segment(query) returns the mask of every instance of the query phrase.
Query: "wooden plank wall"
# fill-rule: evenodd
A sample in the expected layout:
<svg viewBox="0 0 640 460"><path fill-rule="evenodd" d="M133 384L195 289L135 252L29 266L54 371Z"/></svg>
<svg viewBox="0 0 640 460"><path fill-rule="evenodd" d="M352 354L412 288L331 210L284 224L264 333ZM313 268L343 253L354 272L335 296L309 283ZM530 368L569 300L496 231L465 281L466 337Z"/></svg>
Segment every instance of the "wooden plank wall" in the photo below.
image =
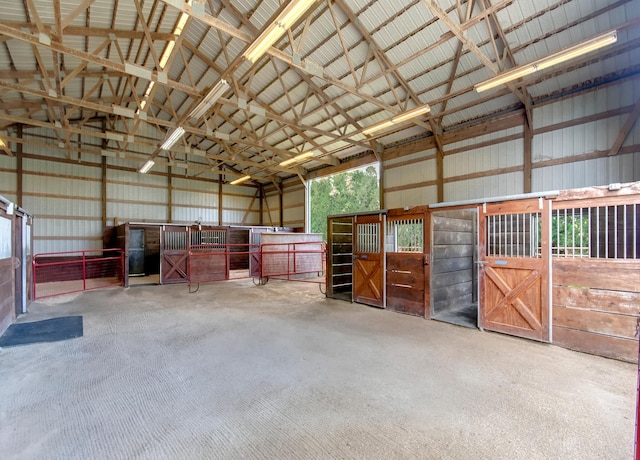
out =
<svg viewBox="0 0 640 460"><path fill-rule="evenodd" d="M571 349L636 363L638 356L638 339L635 335L640 311L640 261L603 259L553 259L553 343Z"/></svg>
<svg viewBox="0 0 640 460"><path fill-rule="evenodd" d="M386 253L386 305L388 310L424 317L425 313L425 282L424 271L425 269L423 253L405 253Z"/></svg>
<svg viewBox="0 0 640 460"><path fill-rule="evenodd" d="M461 209L459 210L433 211L432 218L433 235L432 242L431 288L432 297L431 308L431 316L453 309L470 305L475 301L475 293L477 289L477 279L474 275L474 258L476 239L474 222L477 218L476 210Z"/></svg>

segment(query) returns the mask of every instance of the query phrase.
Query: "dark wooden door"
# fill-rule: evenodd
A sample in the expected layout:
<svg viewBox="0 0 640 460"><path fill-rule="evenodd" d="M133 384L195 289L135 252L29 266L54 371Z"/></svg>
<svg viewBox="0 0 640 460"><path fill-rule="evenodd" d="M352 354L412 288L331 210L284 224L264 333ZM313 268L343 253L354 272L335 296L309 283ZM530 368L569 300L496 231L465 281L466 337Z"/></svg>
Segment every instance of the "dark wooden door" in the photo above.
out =
<svg viewBox="0 0 640 460"><path fill-rule="evenodd" d="M481 210L480 219L482 226L480 230L479 264L480 296L480 326L485 329L536 340L548 342L550 338L549 301L549 201L534 199L487 205Z"/></svg>
<svg viewBox="0 0 640 460"><path fill-rule="evenodd" d="M189 229L184 227L165 227L161 232L160 280L160 284L184 283L188 282L189 250L188 252Z"/></svg>
<svg viewBox="0 0 640 460"><path fill-rule="evenodd" d="M145 258L145 229L130 229L129 234L130 239L129 244L129 275L143 275L145 272L145 264L144 266Z"/></svg>
<svg viewBox="0 0 640 460"><path fill-rule="evenodd" d="M428 288L429 284L428 279L429 272L428 265L430 260L428 238L426 213L416 214L411 214L390 209L387 219L385 239L386 275L386 309L418 316L425 316L429 301Z"/></svg>
<svg viewBox="0 0 640 460"><path fill-rule="evenodd" d="M355 242L353 256L353 297L355 302L380 307L384 307L384 291L383 248L382 244L383 240L382 232L384 223L384 214L355 216Z"/></svg>

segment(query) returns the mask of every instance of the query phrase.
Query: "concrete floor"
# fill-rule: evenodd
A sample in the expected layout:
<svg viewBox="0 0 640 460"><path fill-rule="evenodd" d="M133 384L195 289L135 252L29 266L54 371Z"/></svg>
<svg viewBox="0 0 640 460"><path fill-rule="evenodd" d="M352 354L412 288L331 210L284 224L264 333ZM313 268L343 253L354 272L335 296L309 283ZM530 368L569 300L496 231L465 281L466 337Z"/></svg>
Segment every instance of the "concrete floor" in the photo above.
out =
<svg viewBox="0 0 640 460"><path fill-rule="evenodd" d="M381 458L627 459L632 457L635 413L636 366L498 334L469 329L324 298L316 285L272 281L261 288L245 280L205 285L192 295L184 285L144 286L75 294L35 303L23 322L70 314L83 314L85 337L67 341L1 349L0 354L0 450L3 459L245 458Z"/></svg>

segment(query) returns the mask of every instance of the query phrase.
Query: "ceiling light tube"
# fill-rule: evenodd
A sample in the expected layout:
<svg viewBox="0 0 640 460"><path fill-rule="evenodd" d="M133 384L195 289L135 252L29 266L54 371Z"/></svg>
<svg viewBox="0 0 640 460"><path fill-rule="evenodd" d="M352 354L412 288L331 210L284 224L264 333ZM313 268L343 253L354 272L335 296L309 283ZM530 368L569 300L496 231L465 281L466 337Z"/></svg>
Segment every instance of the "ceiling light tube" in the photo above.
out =
<svg viewBox="0 0 640 460"><path fill-rule="evenodd" d="M226 80L222 79L216 83L202 100L189 114L189 118L198 119L202 117L210 108L230 87L229 83Z"/></svg>
<svg viewBox="0 0 640 460"><path fill-rule="evenodd" d="M371 134L372 133L383 129L393 125L393 123L390 119L386 121L382 122L371 126L362 131L362 134L367 135Z"/></svg>
<svg viewBox="0 0 640 460"><path fill-rule="evenodd" d="M588 53L616 42L617 40L617 31L612 31L588 40L525 65L517 67L474 86L477 92L481 92L501 85L538 71L545 69Z"/></svg>
<svg viewBox="0 0 640 460"><path fill-rule="evenodd" d="M529 64L521 67L516 68L485 81L479 84L475 85L475 90L479 93L496 87L509 82L513 81L530 74L534 73L537 68L533 65Z"/></svg>
<svg viewBox="0 0 640 460"><path fill-rule="evenodd" d="M185 131L183 127L178 126L166 137L165 141L161 144L161 149L168 150L184 135Z"/></svg>
<svg viewBox="0 0 640 460"><path fill-rule="evenodd" d="M250 62L255 63L261 56L265 54L268 50L288 29L294 25L317 0L293 0L278 16L274 22L268 26L265 30L250 46L244 54L244 57Z"/></svg>
<svg viewBox="0 0 640 460"><path fill-rule="evenodd" d="M613 31L596 37L556 53L550 55L540 60L535 63L537 70L542 70L574 58L588 53L614 43L617 41L617 31Z"/></svg>
<svg viewBox="0 0 640 460"><path fill-rule="evenodd" d="M251 179L251 176L249 175L245 175L247 176L244 176L234 180L235 181L230 182L230 185L237 185Z"/></svg>
<svg viewBox="0 0 640 460"><path fill-rule="evenodd" d="M310 157L315 153L311 152L305 152L283 161L278 165L281 166L287 166L289 165L297 162Z"/></svg>
<svg viewBox="0 0 640 460"><path fill-rule="evenodd" d="M148 172L154 165L155 163L154 161L150 159L140 168L138 172L142 174L144 174Z"/></svg>
<svg viewBox="0 0 640 460"><path fill-rule="evenodd" d="M391 119L392 124L398 124L421 115L430 111L430 105L424 105L414 109L396 116Z"/></svg>

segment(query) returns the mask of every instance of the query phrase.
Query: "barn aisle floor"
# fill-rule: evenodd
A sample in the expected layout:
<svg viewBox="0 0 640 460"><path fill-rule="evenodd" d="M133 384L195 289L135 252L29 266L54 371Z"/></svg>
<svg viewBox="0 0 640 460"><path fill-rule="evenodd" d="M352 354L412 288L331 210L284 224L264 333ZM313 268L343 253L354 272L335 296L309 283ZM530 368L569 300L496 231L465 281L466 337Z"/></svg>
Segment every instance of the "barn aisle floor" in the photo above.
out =
<svg viewBox="0 0 640 460"><path fill-rule="evenodd" d="M628 459L632 457L635 413L636 366L511 337L407 316L323 297L316 285L272 281L258 288L249 279L223 283L203 285L192 295L184 285L119 288L69 295L35 303L24 320L33 321L59 315L84 315L84 337L73 340L0 349L0 449L3 459L56 458L162 459L167 458L267 458L290 459L321 458L501 458L505 459L588 458Z"/></svg>

